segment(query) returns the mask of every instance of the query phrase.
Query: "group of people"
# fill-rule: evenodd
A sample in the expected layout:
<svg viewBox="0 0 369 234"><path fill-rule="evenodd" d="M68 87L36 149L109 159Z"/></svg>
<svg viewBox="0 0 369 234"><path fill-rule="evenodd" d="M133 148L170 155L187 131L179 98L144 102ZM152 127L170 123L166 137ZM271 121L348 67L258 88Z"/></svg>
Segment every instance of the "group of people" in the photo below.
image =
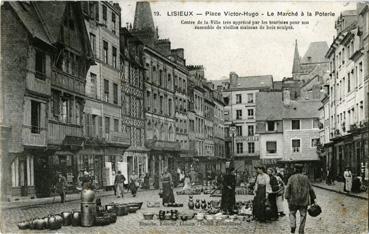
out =
<svg viewBox="0 0 369 234"><path fill-rule="evenodd" d="M257 171L257 175L254 187L253 212L253 215L256 220L260 222L275 221L280 217L285 216L283 203L286 198L288 204L291 233L295 233L296 227L296 214L299 210L300 218L299 233L304 233L304 229L307 215L308 206L315 203L316 196L314 191L307 176L302 173L303 165L297 163L294 167L294 174L289 177L287 184L284 183L282 174L276 172L275 168L269 168L267 169L262 165L254 167ZM232 214L236 203L235 196L236 178L232 168L227 168L226 173L223 177L222 186L222 190L221 209L227 213Z"/></svg>
<svg viewBox="0 0 369 234"><path fill-rule="evenodd" d="M120 172L122 171L118 171L114 181L114 194L118 197L116 198L124 197L124 184L126 179L124 175ZM138 178L134 171L133 173L130 177L130 182L129 180L128 188L131 192L132 196L135 197L137 193L138 187Z"/></svg>

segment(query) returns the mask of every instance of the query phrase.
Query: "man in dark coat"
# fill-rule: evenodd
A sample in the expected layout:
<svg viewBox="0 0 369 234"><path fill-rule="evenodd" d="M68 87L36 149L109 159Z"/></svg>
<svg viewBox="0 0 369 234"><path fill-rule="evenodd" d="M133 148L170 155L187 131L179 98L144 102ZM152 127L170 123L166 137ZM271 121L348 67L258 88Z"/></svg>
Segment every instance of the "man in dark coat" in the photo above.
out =
<svg viewBox="0 0 369 234"><path fill-rule="evenodd" d="M62 172L58 172L57 175L56 188L56 192L59 193L59 194L61 198L61 203L63 203L65 202L65 198L66 194L65 195L66 183L66 178L60 173Z"/></svg>
<svg viewBox="0 0 369 234"><path fill-rule="evenodd" d="M286 188L285 197L287 201L290 212L289 216L290 220L291 229L291 233L295 233L296 227L296 214L298 210L300 214L300 220L299 233L304 233L304 228L306 220L307 214L307 208L311 203L315 203L316 196L314 191L307 176L302 174L302 170L303 166L302 164L295 164L295 170L296 174L292 175L289 179Z"/></svg>
<svg viewBox="0 0 369 234"><path fill-rule="evenodd" d="M226 173L223 178L222 183L222 190L221 205L221 209L225 212L232 214L236 202L235 197L236 178L234 174L232 173L234 169L232 168L226 168Z"/></svg>

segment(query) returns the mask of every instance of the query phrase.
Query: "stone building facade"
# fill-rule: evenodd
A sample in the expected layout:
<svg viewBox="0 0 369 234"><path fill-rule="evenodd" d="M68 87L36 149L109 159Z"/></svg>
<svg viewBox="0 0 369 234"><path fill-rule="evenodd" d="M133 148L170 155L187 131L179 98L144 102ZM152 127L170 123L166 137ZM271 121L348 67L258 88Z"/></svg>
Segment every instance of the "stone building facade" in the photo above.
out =
<svg viewBox="0 0 369 234"><path fill-rule="evenodd" d="M84 20L88 33L96 65L90 68L87 74L86 81L86 103L84 111L85 112L84 135L87 139L84 150L80 152L80 156L78 162L81 168L80 175L82 175L83 170L87 170L95 177L98 187L113 186L115 174L119 170L123 170L120 165L123 160L123 154L130 144L130 133L125 126L122 118L121 107L124 103L122 92L122 84L120 74L121 67L120 48L120 8L118 4L113 4L106 2L84 1L82 5Z"/></svg>
<svg viewBox="0 0 369 234"><path fill-rule="evenodd" d="M8 138L8 157L2 158L3 172L3 185L6 189L5 194L9 196L21 196L36 195L40 197L49 195L55 176L55 172L59 171L66 176L68 186L73 186L77 180L77 155L83 144L83 110L85 103L85 90L86 74L90 66L94 63L88 35L82 16L82 9L80 3L70 2L5 2L1 8L2 14L1 41L2 57L7 59L2 61L2 76L3 112L1 122L10 130Z"/></svg>
<svg viewBox="0 0 369 234"><path fill-rule="evenodd" d="M368 147L368 66L368 20L368 3L358 3L356 10L345 11L341 13L336 22L335 26L337 34L326 55L330 62L330 77L326 84L326 91L328 106L328 110L324 111L326 121L323 126L325 130L329 130L329 141L324 142L324 148L323 155L326 166L338 179L342 179L344 168L350 167L354 175L361 176L367 179Z"/></svg>

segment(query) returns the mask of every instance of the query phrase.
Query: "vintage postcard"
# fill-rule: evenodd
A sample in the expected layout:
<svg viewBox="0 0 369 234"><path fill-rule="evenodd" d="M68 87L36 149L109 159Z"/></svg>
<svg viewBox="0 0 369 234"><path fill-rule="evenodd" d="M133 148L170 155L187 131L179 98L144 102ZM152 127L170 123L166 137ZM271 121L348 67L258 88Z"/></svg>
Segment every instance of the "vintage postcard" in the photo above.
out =
<svg viewBox="0 0 369 234"><path fill-rule="evenodd" d="M369 89L369 3L365 1L169 1L163 0L151 1L117 0L113 1L1 1L0 156L1 167L0 198L0 233L263 233L356 234L368 233Z"/></svg>

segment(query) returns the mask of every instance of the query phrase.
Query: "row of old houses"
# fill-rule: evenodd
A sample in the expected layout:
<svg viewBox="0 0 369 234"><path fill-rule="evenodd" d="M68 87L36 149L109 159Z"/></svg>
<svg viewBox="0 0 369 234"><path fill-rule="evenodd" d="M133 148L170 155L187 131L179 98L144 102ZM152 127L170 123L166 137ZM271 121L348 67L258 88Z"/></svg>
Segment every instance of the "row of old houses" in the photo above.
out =
<svg viewBox="0 0 369 234"><path fill-rule="evenodd" d="M120 170L128 178L134 174L142 178L147 174L150 178L150 185L158 185L158 178L165 169L175 172L178 168L189 171L195 170L205 175L208 170L224 170L225 149L224 138L223 99L220 91L207 81L202 66L187 66L183 48L172 49L170 39L159 39L158 30L154 25L150 4L146 2L137 2L133 26L121 27L121 9L118 4L107 2L7 2L2 5L1 49L2 53L1 106L2 192L5 196L49 196L56 173L60 172L66 176L68 189L72 191L78 186L80 178L86 170L95 178L96 186L100 188L113 186L115 173Z"/></svg>
<svg viewBox="0 0 369 234"><path fill-rule="evenodd" d="M342 179L344 168L349 168L355 176L360 176L368 181L368 121L369 117L368 112L368 103L369 95L368 88L369 72L368 74L369 64L368 40L369 34L369 3L357 3L356 9L342 12L335 23L336 35L325 56L329 61L328 77L324 80L323 87L324 95L322 98L320 132L320 141L321 145L320 153L325 168L330 171L333 177Z"/></svg>

